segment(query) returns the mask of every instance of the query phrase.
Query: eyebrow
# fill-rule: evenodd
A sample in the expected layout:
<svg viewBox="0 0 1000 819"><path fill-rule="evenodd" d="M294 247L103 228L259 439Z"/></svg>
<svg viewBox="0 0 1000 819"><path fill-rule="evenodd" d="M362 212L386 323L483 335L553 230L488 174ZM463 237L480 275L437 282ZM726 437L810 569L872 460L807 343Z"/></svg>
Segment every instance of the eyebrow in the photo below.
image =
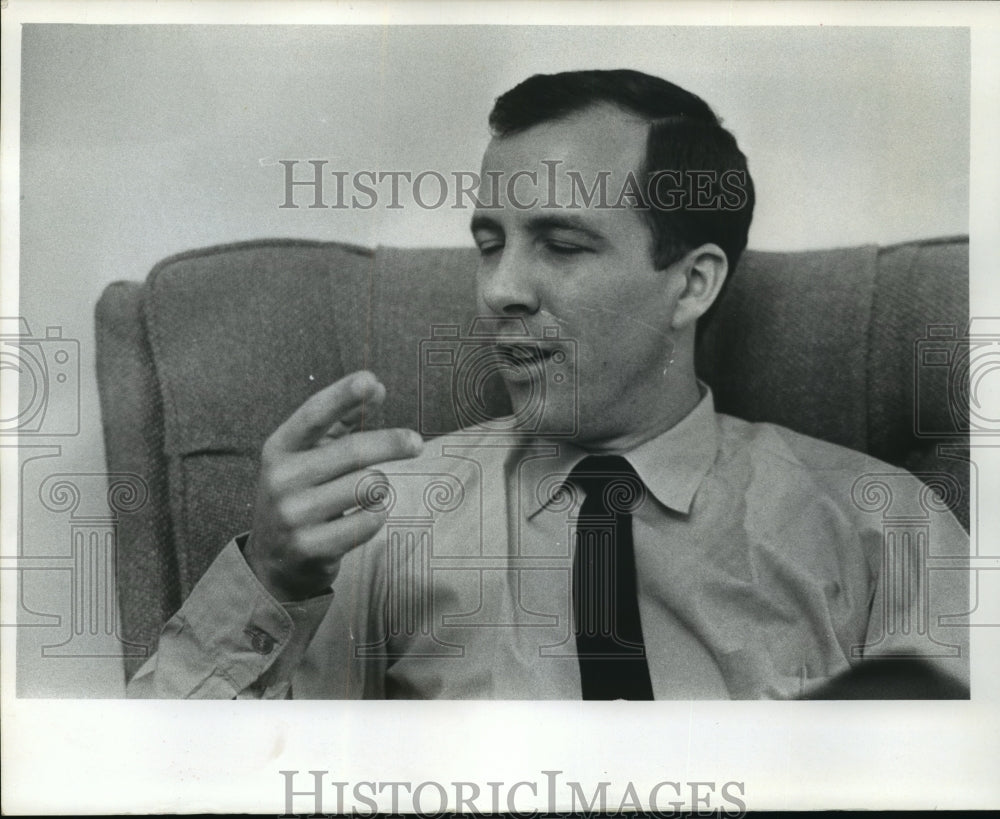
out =
<svg viewBox="0 0 1000 819"><path fill-rule="evenodd" d="M580 217L571 215L538 215L527 220L526 227L534 233L539 233L551 230L566 230L579 232L596 241L605 241L605 236L594 230ZM481 230L490 230L500 232L504 232L502 225L491 217L481 214L474 214L470 223L470 230L474 233Z"/></svg>

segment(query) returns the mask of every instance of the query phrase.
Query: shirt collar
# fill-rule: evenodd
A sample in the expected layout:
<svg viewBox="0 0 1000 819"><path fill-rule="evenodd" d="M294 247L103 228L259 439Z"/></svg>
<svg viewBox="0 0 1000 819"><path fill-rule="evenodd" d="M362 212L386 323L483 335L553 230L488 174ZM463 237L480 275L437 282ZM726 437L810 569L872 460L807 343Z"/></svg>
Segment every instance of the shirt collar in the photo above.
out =
<svg viewBox="0 0 1000 819"><path fill-rule="evenodd" d="M712 392L708 386L699 381L702 397L689 414L671 428L622 455L628 460L647 488L661 504L677 512L689 513L695 494L715 460L718 444L718 428ZM566 477L588 453L570 442L534 444L517 462L517 482L522 490L521 498L526 517L531 518L545 506L553 493L530 491L532 487L547 485L556 474Z"/></svg>

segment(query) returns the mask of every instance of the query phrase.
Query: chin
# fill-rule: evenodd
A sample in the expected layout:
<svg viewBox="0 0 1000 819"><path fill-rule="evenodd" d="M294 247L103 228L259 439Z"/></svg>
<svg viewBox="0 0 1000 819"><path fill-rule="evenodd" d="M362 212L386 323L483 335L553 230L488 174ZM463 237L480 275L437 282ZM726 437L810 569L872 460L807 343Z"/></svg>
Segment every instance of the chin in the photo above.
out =
<svg viewBox="0 0 1000 819"><path fill-rule="evenodd" d="M575 389L544 389L536 382L520 380L504 381L512 406L512 425L519 433L533 437L548 437L571 440L579 434L579 420Z"/></svg>

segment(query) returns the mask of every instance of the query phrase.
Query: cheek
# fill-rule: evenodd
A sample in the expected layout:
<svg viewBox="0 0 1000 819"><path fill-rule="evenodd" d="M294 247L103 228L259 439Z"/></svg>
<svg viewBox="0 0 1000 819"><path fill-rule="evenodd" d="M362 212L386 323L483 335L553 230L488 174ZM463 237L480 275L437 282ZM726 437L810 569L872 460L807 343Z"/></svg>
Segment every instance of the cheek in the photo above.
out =
<svg viewBox="0 0 1000 819"><path fill-rule="evenodd" d="M581 368L592 377L600 377L601 382L614 385L618 390L635 380L638 374L659 367L659 363L672 347L673 343L665 318L659 313L659 304L653 301L639 302L628 301L602 310L597 314L590 314L591 321L581 326L575 321Z"/></svg>

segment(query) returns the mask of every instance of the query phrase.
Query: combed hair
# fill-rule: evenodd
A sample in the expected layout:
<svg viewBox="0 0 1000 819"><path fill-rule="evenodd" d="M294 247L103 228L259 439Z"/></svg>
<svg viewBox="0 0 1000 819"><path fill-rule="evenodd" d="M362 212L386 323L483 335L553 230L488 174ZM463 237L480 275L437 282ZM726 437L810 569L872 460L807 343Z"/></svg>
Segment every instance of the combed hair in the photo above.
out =
<svg viewBox="0 0 1000 819"><path fill-rule="evenodd" d="M522 132L537 125L562 119L598 104L611 104L645 120L649 124L644 165L637 170L648 183L658 172L670 171L686 178L691 171L713 171L716 182L703 190L713 200L720 194L719 181L724 173L737 173L744 198L738 207L693 209L690 202L675 208L658 207L656 201L642 203L652 231L654 264L661 270L703 243L715 243L725 252L729 266L728 285L746 244L755 200L754 188L745 157L732 134L724 128L712 109L698 96L666 80L633 70L622 69L580 71L533 75L496 99L488 121L493 135L501 138Z"/></svg>

